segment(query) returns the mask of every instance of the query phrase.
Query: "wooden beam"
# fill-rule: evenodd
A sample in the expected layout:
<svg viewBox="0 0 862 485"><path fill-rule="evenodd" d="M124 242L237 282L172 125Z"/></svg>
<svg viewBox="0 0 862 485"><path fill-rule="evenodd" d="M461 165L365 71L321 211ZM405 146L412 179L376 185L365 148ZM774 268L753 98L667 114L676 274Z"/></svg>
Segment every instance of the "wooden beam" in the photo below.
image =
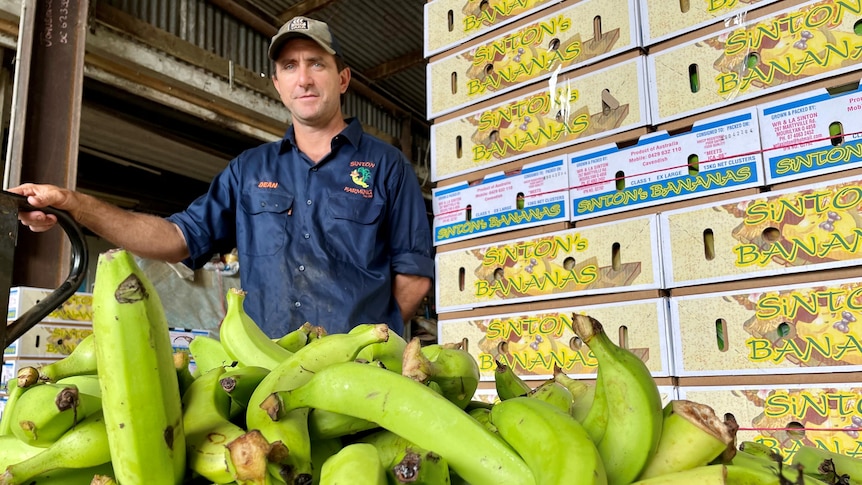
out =
<svg viewBox="0 0 862 485"><path fill-rule="evenodd" d="M418 50L371 68L363 71L364 76L371 81L374 82L384 79L421 63L425 62L423 51Z"/></svg>
<svg viewBox="0 0 862 485"><path fill-rule="evenodd" d="M283 11L278 16L281 23L287 22L294 17L302 15L309 15L316 11L338 2L340 0L304 0Z"/></svg>
<svg viewBox="0 0 862 485"><path fill-rule="evenodd" d="M268 37L274 36L277 32L279 27L283 22L277 17L272 16L252 3L246 0L210 0L210 2L260 33Z"/></svg>

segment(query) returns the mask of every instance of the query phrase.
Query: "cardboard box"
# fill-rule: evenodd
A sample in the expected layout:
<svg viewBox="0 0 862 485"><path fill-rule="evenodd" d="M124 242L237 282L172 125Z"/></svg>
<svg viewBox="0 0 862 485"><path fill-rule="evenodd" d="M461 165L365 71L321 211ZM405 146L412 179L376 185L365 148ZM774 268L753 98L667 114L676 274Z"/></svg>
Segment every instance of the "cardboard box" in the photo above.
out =
<svg viewBox="0 0 862 485"><path fill-rule="evenodd" d="M479 388L474 395L473 399L479 401L491 404L494 404L499 401L496 390L493 388ZM662 401L662 406L667 405L672 400L677 399L676 391L676 387L674 386L659 385L658 387Z"/></svg>
<svg viewBox="0 0 862 485"><path fill-rule="evenodd" d="M814 446L857 457L862 444L857 431L844 431L845 428L859 429L859 397L862 393L862 383L825 383L817 384L755 385L712 387L678 387L679 397L712 406L718 416L732 413L740 427L737 433L737 442L752 441L765 443L782 454L787 462L792 462L796 450L801 446Z"/></svg>
<svg viewBox="0 0 862 485"><path fill-rule="evenodd" d="M46 317L42 322L78 324L89 324L92 320L92 293L79 292L74 294ZM7 320L15 320L52 293L55 289L49 289L26 287L14 287L10 291Z"/></svg>
<svg viewBox="0 0 862 485"><path fill-rule="evenodd" d="M833 95L826 89L820 89L772 103L760 105L758 109L761 126L762 143L765 155L767 183L773 184L862 167L862 88L857 83L854 89Z"/></svg>
<svg viewBox="0 0 862 485"><path fill-rule="evenodd" d="M522 240L512 240L455 251L438 252L436 256L436 307L438 313L497 305L503 303L538 301L584 295L618 293L659 288L661 284L658 224L655 216L640 218L540 235Z"/></svg>
<svg viewBox="0 0 862 485"><path fill-rule="evenodd" d="M862 278L809 284L770 287L670 298L672 344L676 376L765 375L862 371L862 283Z"/></svg>
<svg viewBox="0 0 862 485"><path fill-rule="evenodd" d="M55 358L59 359L68 356L78 345L82 340L93 333L92 327L86 326L59 325L48 323L38 323L25 333L17 340L11 343L4 351L4 360L11 357L26 358Z"/></svg>
<svg viewBox="0 0 862 485"><path fill-rule="evenodd" d="M460 45L469 40L509 24L519 19L558 3L563 0L488 0L484 9L481 2L474 0L433 0L424 5L424 53L426 57Z"/></svg>
<svg viewBox="0 0 862 485"><path fill-rule="evenodd" d="M800 188L769 192L753 197L738 198L715 204L660 213L665 286L669 288L784 274L862 265L862 224L862 182L861 178L845 178Z"/></svg>
<svg viewBox="0 0 862 485"><path fill-rule="evenodd" d="M627 0L581 0L563 9L506 30L486 41L429 63L427 69L428 118L431 119L494 97L516 89L639 47L640 35L636 4Z"/></svg>
<svg viewBox="0 0 862 485"><path fill-rule="evenodd" d="M209 331L205 330L191 329L193 330L185 329L170 329L169 332L170 338L174 351L188 349L189 347L189 343L197 336L211 336Z"/></svg>
<svg viewBox="0 0 862 485"><path fill-rule="evenodd" d="M645 63L643 56L635 56L627 60L587 73L577 72L559 76L546 86L513 93L511 98L490 106L481 107L470 113L436 123L431 128L431 156L432 180L436 181L534 155L649 125Z"/></svg>
<svg viewBox="0 0 862 485"><path fill-rule="evenodd" d="M622 148L614 144L572 154L568 171L573 221L676 201L763 185L763 173L760 140L756 110L750 108L721 116L706 119L695 124L690 130L672 135L665 131L657 132L641 137L636 144Z"/></svg>
<svg viewBox="0 0 862 485"><path fill-rule="evenodd" d="M728 22L741 23L749 16L748 12L756 8L778 1L779 0L748 0L744 2L729 0L716 0L687 2L688 6L687 10L683 11L682 2L661 0L639 0L642 29L643 45L650 46L657 43L706 26L724 21Z"/></svg>
<svg viewBox="0 0 862 485"><path fill-rule="evenodd" d="M517 170L492 173L480 179L434 189L432 203L434 215L434 244L438 245L522 228L540 226L555 222L569 220L568 205L568 181L566 157L561 156L526 164Z"/></svg>
<svg viewBox="0 0 862 485"><path fill-rule="evenodd" d="M590 351L576 336L572 329L572 314L586 314L600 321L611 339L618 344L624 337L626 346L642 359L655 377L671 376L670 346L667 331L667 300L662 297L650 300L629 301L622 303L570 307L529 312L504 314L462 319L438 321L438 342L443 344L460 342L467 338L467 349L478 362L482 380L493 382L497 359L503 361L525 380L545 380L553 377L554 368L558 367L571 376L581 378L595 378L597 361Z"/></svg>
<svg viewBox="0 0 862 485"><path fill-rule="evenodd" d="M858 0L813 0L774 14L748 21L743 25L734 27L649 55L648 59L652 105L652 122L658 124L820 79L862 69L862 38L854 32L854 26L862 17L862 3Z"/></svg>

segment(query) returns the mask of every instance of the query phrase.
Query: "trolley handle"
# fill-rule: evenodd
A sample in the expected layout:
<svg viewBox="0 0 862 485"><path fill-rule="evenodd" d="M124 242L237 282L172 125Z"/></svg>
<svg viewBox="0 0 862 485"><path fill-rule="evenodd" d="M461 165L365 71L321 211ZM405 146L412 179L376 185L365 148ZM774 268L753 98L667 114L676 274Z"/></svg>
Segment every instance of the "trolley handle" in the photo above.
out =
<svg viewBox="0 0 862 485"><path fill-rule="evenodd" d="M72 296L80 286L86 276L89 254L81 227L71 216L68 212L51 207L36 208L27 202L27 198L18 194L4 191L3 196L18 200L19 211L39 211L55 215L59 224L65 232L71 243L72 251L72 257L70 271L65 281L48 296L40 301L18 318L7 326L4 348L19 338Z"/></svg>

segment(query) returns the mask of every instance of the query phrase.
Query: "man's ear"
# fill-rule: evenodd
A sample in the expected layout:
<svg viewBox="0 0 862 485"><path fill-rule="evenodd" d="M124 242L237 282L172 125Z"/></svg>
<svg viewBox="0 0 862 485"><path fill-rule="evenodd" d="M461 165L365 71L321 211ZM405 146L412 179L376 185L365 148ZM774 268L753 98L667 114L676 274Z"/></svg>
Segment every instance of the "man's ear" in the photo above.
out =
<svg viewBox="0 0 862 485"><path fill-rule="evenodd" d="M348 89L351 77L351 71L349 67L345 67L339 74L340 78L341 94L344 94Z"/></svg>

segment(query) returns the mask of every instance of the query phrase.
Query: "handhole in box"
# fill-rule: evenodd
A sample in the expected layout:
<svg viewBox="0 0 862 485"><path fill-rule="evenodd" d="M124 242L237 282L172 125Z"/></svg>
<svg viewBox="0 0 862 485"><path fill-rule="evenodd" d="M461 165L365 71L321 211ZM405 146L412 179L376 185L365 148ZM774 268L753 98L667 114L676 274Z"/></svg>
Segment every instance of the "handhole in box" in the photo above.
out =
<svg viewBox="0 0 862 485"><path fill-rule="evenodd" d="M720 318L715 321L715 333L717 342L717 346L720 352L725 352L728 350L727 341L728 341L726 321L722 318Z"/></svg>
<svg viewBox="0 0 862 485"><path fill-rule="evenodd" d="M854 23L854 33L857 35L862 35L862 19L858 20Z"/></svg>
<svg viewBox="0 0 862 485"><path fill-rule="evenodd" d="M618 345L623 348L627 349L629 348L628 341L628 331L627 326L619 326L618 333L618 337L619 341Z"/></svg>
<svg viewBox="0 0 862 485"><path fill-rule="evenodd" d="M469 203L465 209L465 220L468 221L472 220L472 205L470 204Z"/></svg>
<svg viewBox="0 0 862 485"><path fill-rule="evenodd" d="M454 14L453 10L449 9L447 13L447 20L448 30L449 32L453 32L454 28Z"/></svg>
<svg viewBox="0 0 862 485"><path fill-rule="evenodd" d="M451 76L451 90L452 94L457 94L457 73L452 71Z"/></svg>
<svg viewBox="0 0 862 485"><path fill-rule="evenodd" d="M715 259L714 233L713 233L712 229L705 229L703 233L704 253L706 261L711 261Z"/></svg>
<svg viewBox="0 0 862 485"><path fill-rule="evenodd" d="M525 207L525 196L523 192L518 192L516 195L516 206L517 210L523 210Z"/></svg>
<svg viewBox="0 0 862 485"><path fill-rule="evenodd" d="M462 267L459 270L459 290L463 292L465 288L465 269L466 268Z"/></svg>
<svg viewBox="0 0 862 485"><path fill-rule="evenodd" d="M469 339L465 336L460 343L460 347L462 351L468 352L469 346Z"/></svg>
<svg viewBox="0 0 862 485"><path fill-rule="evenodd" d="M786 322L781 322L777 327L777 331L778 337L782 338L786 338L790 333L790 329L791 329L790 325Z"/></svg>
<svg viewBox="0 0 862 485"><path fill-rule="evenodd" d="M838 121L834 121L829 126L829 133L832 146L838 146L844 143L844 133L843 124Z"/></svg>
<svg viewBox="0 0 862 485"><path fill-rule="evenodd" d="M558 50L560 46L561 41L557 38L552 38L549 42L549 51L553 52ZM516 60L517 63L520 60Z"/></svg>
<svg viewBox="0 0 862 485"><path fill-rule="evenodd" d="M616 189L617 191L621 191L625 189L625 175L624 171L618 171L615 175L615 183Z"/></svg>
<svg viewBox="0 0 862 485"><path fill-rule="evenodd" d="M788 436L799 441L805 437L805 431L804 426L800 423L796 421L793 421L787 424L788 431L787 432Z"/></svg>
<svg viewBox="0 0 862 485"><path fill-rule="evenodd" d="M762 236L763 240L770 243L773 243L779 240L781 236L779 229L772 227L768 227L762 231Z"/></svg>
<svg viewBox="0 0 862 485"><path fill-rule="evenodd" d="M493 276L495 281L502 281L504 278L504 270L499 267L494 270Z"/></svg>
<svg viewBox="0 0 862 485"><path fill-rule="evenodd" d="M620 105L619 101L611 94L609 89L604 89L601 93L602 111L604 115L608 115L612 111L617 109Z"/></svg>
<svg viewBox="0 0 862 485"><path fill-rule="evenodd" d="M593 27L594 31L593 36L593 41L597 43L601 41L603 36L601 16L596 15L593 20Z"/></svg>
<svg viewBox="0 0 862 485"><path fill-rule="evenodd" d="M679 0L680 8L680 12L683 13L688 13L690 9L690 0Z"/></svg>
<svg viewBox="0 0 862 485"><path fill-rule="evenodd" d="M569 271L573 270L576 265L576 260L572 257L570 256L565 258L563 262L563 266L565 270Z"/></svg>
<svg viewBox="0 0 862 485"><path fill-rule="evenodd" d="M690 176L696 176L699 172L699 158L697 154L690 154L687 161L688 168L688 172Z"/></svg>
<svg viewBox="0 0 862 485"><path fill-rule="evenodd" d="M695 62L689 65L689 77L690 89L692 93L697 93L700 88L698 66Z"/></svg>
<svg viewBox="0 0 862 485"><path fill-rule="evenodd" d="M496 348L498 353L498 355L503 354L507 354L508 352L508 342L504 341L500 341L502 342L499 342Z"/></svg>
<svg viewBox="0 0 862 485"><path fill-rule="evenodd" d="M612 253L611 257L612 263L612 269L615 271L619 271L622 265L621 262L621 247L620 243L616 242L612 244Z"/></svg>
<svg viewBox="0 0 862 485"><path fill-rule="evenodd" d="M456 157L460 159L462 157L463 151L462 137L459 134L456 138Z"/></svg>
<svg viewBox="0 0 862 485"><path fill-rule="evenodd" d="M582 348L583 344L583 341L577 336L573 336L569 341L569 347L571 350L578 351Z"/></svg>
<svg viewBox="0 0 862 485"><path fill-rule="evenodd" d="M36 335L35 343L35 347L38 348L40 347L40 343L41 337L40 335Z"/></svg>
<svg viewBox="0 0 862 485"><path fill-rule="evenodd" d="M746 55L745 60L745 70L750 69L756 67L760 62L760 58L758 52L753 52Z"/></svg>

